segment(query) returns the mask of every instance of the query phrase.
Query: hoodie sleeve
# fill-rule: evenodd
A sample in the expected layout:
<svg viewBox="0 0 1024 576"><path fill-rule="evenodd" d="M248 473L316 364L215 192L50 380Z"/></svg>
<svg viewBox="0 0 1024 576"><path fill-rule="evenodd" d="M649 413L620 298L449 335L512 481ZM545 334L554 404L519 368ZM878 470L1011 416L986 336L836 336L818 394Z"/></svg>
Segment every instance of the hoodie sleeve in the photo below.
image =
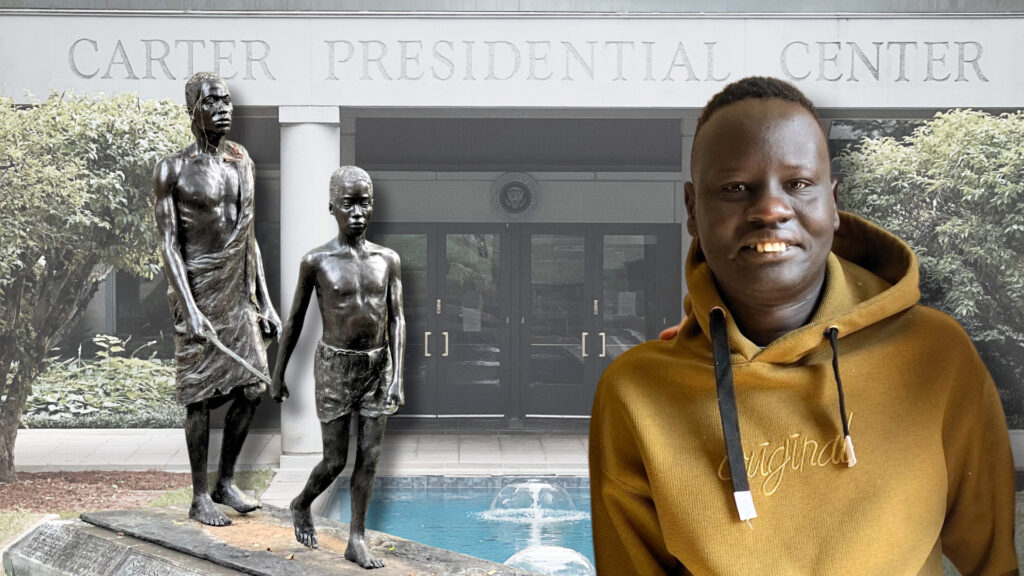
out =
<svg viewBox="0 0 1024 576"><path fill-rule="evenodd" d="M614 378L607 371L599 385L591 418L589 450L592 520L597 576L656 576L678 573L679 563L666 548L638 446L634 427L629 424L629 407L612 391Z"/></svg>
<svg viewBox="0 0 1024 576"><path fill-rule="evenodd" d="M944 553L964 575L1008 575L1019 573L1014 543L1015 501L1013 463L1005 417L998 394L992 379L972 347L972 371L953 386L960 388L951 395L943 430L948 478L947 511L941 537Z"/></svg>

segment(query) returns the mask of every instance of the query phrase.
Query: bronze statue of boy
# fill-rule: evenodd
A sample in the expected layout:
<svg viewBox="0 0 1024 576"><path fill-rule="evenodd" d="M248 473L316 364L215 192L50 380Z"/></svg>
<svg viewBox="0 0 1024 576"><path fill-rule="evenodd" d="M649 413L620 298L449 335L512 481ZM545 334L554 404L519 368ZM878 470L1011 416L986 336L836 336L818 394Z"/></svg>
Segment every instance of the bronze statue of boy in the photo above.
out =
<svg viewBox="0 0 1024 576"><path fill-rule="evenodd" d="M187 406L185 431L193 484L193 497L189 517L208 525L223 526L231 522L213 503L226 504L242 514L260 507L233 484L234 468L257 405L268 383L266 348L268 341L280 332L280 320L271 302L254 233L254 166L245 148L226 139L233 109L230 94L222 77L202 71L189 78L184 89L195 142L158 162L154 174L156 223L162 240L163 266L169 282L168 298L175 325L175 350L178 403ZM226 415L218 478L211 494L207 492L207 465L210 409L232 402Z"/></svg>
<svg viewBox="0 0 1024 576"><path fill-rule="evenodd" d="M393 251L365 240L365 232L373 211L373 184L368 174L358 167L344 166L335 170L331 177L329 208L338 225L338 236L303 256L291 311L283 331L271 391L273 399L280 402L289 395L284 379L287 364L299 338L310 299L315 289L323 322L323 335L315 353L314 368L316 408L322 431L323 459L312 471L303 491L290 503L296 539L307 547L318 547L310 509L313 500L330 485L346 465L351 417L356 413L358 431L356 461L351 481L352 516L346 558L366 568L382 567L385 563L371 554L364 540L366 512L372 491L387 415L393 414L404 402L402 376L405 336L399 256Z"/></svg>

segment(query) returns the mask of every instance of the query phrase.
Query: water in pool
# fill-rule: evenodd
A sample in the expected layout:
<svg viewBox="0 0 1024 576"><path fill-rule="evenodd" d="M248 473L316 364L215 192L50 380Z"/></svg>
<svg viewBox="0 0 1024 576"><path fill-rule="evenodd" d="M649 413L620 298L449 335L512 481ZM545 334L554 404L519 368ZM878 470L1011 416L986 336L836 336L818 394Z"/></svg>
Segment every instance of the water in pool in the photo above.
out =
<svg viewBox="0 0 1024 576"><path fill-rule="evenodd" d="M502 563L518 553L524 560L516 566L534 568L532 557L569 557L570 552L535 548L540 545L574 549L593 563L589 489L585 479L463 478L378 478L367 517L367 527L426 544ZM327 517L345 522L350 522L350 498L347 479L342 478L324 512ZM548 563L553 567L559 561L552 558Z"/></svg>

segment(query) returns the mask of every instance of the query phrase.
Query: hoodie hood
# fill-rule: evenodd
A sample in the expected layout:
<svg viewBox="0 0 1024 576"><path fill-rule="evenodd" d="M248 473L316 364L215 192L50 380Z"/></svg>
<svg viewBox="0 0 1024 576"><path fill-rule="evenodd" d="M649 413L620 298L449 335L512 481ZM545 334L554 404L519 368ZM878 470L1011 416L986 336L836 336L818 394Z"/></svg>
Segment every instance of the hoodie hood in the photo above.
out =
<svg viewBox="0 0 1024 576"><path fill-rule="evenodd" d="M827 263L824 292L817 308L808 324L777 339L763 349L742 335L728 311L726 317L729 346L732 354L742 356L745 361L790 364L829 345L825 332L830 327L836 327L840 338L906 310L918 303L920 297L917 259L908 245L894 235L858 216L840 211L840 222ZM710 313L715 308L727 309L717 289L710 269L701 249L699 240L695 238L691 244L686 263L686 281L689 292L684 301L684 311L688 319L682 330L699 330L711 340Z"/></svg>
<svg viewBox="0 0 1024 576"><path fill-rule="evenodd" d="M687 261L687 282L690 293L684 304L690 331L698 328L711 343L719 412L733 486L733 494L739 518L746 521L758 517L747 478L732 368L737 353L748 363L790 364L824 347L831 347L833 376L837 394L837 405L843 443L843 458L851 468L857 463L846 410L839 359L838 339L913 307L919 301L918 272L916 259L909 247L893 235L865 220L847 213L840 213L840 225L829 253L822 296L808 324L774 340L763 349L742 335L721 299L711 271L695 237Z"/></svg>

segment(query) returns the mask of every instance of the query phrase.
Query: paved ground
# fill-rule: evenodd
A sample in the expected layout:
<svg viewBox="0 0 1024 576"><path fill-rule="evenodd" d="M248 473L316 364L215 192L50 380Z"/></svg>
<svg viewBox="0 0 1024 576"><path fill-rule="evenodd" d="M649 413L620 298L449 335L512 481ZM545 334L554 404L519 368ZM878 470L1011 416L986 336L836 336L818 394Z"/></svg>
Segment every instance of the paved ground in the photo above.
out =
<svg viewBox="0 0 1024 576"><path fill-rule="evenodd" d="M587 476L587 437L579 434L409 434L396 433L385 436L378 476L431 476L550 475ZM187 472L189 468L183 430L177 429L74 430L36 429L19 431L15 452L17 471L33 472L56 470L165 470ZM279 433L255 431L249 435L239 462L239 468L277 467L278 473L263 496L265 502L284 507L302 488L312 467L320 460L318 455L297 456L281 454ZM211 435L211 469L215 466L221 434L214 431ZM349 462L354 462L354 454L350 454Z"/></svg>
<svg viewBox="0 0 1024 576"><path fill-rule="evenodd" d="M183 429L30 429L19 430L15 446L16 471L35 472L61 470L147 470L152 469L187 472L189 467ZM240 460L241 467L276 467L280 457L280 435L255 431L247 439ZM220 447L221 434L218 430L211 433L211 447ZM210 462L215 463L219 451L215 448L210 453Z"/></svg>

